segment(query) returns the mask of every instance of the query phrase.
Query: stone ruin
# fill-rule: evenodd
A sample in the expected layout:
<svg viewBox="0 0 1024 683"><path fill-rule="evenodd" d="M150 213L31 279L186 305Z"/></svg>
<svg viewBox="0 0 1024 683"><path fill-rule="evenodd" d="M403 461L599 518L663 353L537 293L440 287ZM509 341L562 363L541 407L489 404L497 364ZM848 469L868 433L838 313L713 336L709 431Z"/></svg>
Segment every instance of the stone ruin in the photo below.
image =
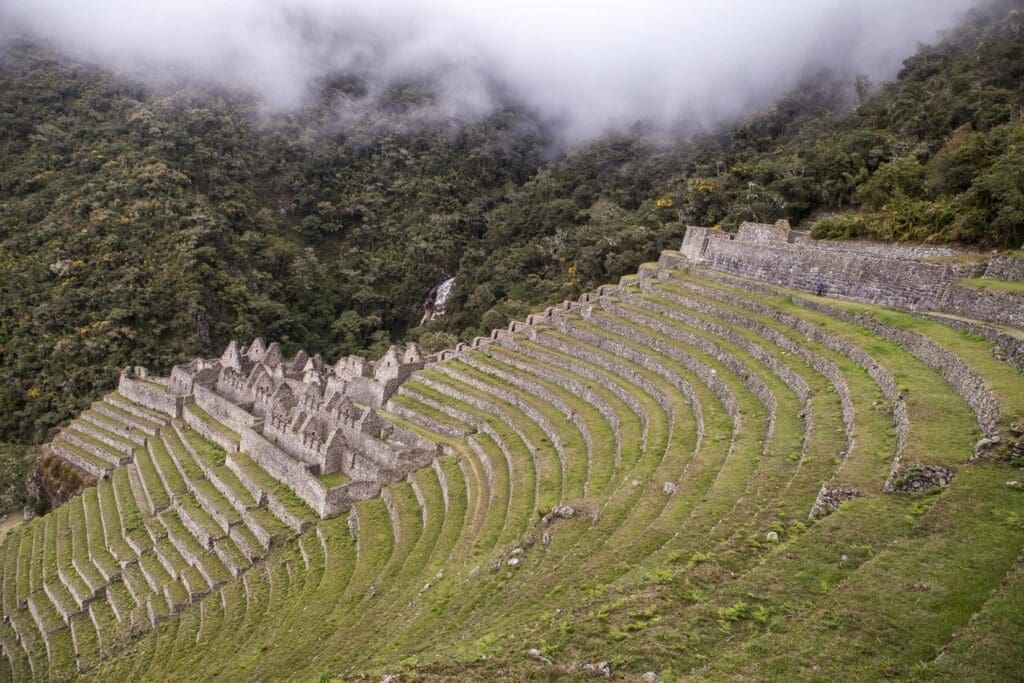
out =
<svg viewBox="0 0 1024 683"><path fill-rule="evenodd" d="M743 223L735 234L713 228L688 226L680 251L683 262L791 288L814 292L822 285L826 295L915 310L941 312L1002 325L1024 327L1024 298L996 289L980 289L962 285L965 279L983 277L1018 280L1024 275L1021 259L989 255L941 246L892 244L861 241L813 240L809 232L792 229L788 221L782 219L774 224Z"/></svg>
<svg viewBox="0 0 1024 683"><path fill-rule="evenodd" d="M331 366L318 355L310 356L302 351L287 359L277 343L265 344L259 337L246 347L233 340L218 359L197 359L174 367L169 379L152 378L144 368L127 368L121 375L118 391L146 407L183 418L191 427L229 451L244 451L271 475L288 486L324 518L345 510L352 500L374 496L381 485L400 480L412 470L427 465L440 452L437 444L380 417L377 411L412 373L427 363L414 342L403 349L393 345L378 362L355 356L343 357ZM191 403L199 407L214 420L239 436L236 441L188 408ZM336 485L325 484L325 476L339 474L351 481Z"/></svg>
<svg viewBox="0 0 1024 683"><path fill-rule="evenodd" d="M635 282L664 277L668 268L691 267L738 275L772 284L812 291L824 282L827 295L922 311L928 310L966 315L944 321L993 339L1010 364L1024 371L1024 342L980 321L993 321L1003 325L1024 326L1024 298L1000 291L980 291L964 286L962 279L982 276L1018 281L1024 276L1023 260L941 247L814 240L805 232L793 230L786 220L771 224L744 223L735 235L711 228L689 226L679 251L665 251L657 264L643 264L636 275L534 314L426 359L415 344L391 348L375 363L355 355L342 358L332 365L301 351L287 359L278 344L255 339L246 347L232 341L218 359L198 359L174 367L169 379L152 378L143 367L123 371L118 392L149 408L180 419L229 452L244 452L273 477L286 484L323 518L343 512L355 500L376 496L382 484L393 482L430 463L441 447L379 414L403 382L429 362L448 360L521 332L533 339L538 325L555 324L564 316L576 313L586 318L597 301L620 292ZM916 349L949 380L961 386L979 415L992 414L983 386L969 386L972 375L933 349ZM856 492L823 489L811 517L827 514ZM928 477L908 477L902 489L949 483L947 473L927 472ZM237 436L229 438L188 407L193 403ZM988 421L980 426L987 435L995 432ZM899 344L915 344L914 340L898 339Z"/></svg>

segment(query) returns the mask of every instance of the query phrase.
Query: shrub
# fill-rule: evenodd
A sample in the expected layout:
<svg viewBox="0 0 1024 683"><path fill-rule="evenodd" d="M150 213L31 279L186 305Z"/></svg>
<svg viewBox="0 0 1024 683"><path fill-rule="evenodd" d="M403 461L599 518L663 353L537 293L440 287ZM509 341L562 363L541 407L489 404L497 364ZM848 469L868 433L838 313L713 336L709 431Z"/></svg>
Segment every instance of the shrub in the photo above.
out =
<svg viewBox="0 0 1024 683"><path fill-rule="evenodd" d="M810 234L815 239L855 239L867 236L869 232L865 219L860 215L838 215L824 218L815 223Z"/></svg>

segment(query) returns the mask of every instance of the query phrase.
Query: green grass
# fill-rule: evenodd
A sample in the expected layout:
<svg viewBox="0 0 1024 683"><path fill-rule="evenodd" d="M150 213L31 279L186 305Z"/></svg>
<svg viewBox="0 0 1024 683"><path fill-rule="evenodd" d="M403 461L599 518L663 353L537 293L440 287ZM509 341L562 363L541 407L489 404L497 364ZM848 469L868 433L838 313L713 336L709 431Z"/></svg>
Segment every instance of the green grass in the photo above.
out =
<svg viewBox="0 0 1024 683"><path fill-rule="evenodd" d="M562 478L562 464L558 453L549 436L539 424L527 416L520 408L505 402L488 391L472 386L429 368L421 374L420 379L434 381L435 386L444 388L466 398L465 405L471 405L468 401L481 401L491 409L485 411L473 405L473 412L481 416L488 415L492 428L497 429L496 421L516 425L516 430L506 430L514 433L533 457L535 473L537 510L541 514L553 508L562 497L564 486ZM438 400L442 403L452 400L444 394L437 393Z"/></svg>
<svg viewBox="0 0 1024 683"><path fill-rule="evenodd" d="M238 567L243 569L250 564L248 560L238 548L230 539L222 538L215 542L215 546L219 551L219 556L223 557L226 565Z"/></svg>
<svg viewBox="0 0 1024 683"><path fill-rule="evenodd" d="M505 463L510 483L509 504L504 515L501 536L497 542L501 543L518 536L536 515L537 470L526 443L516 431L498 417L465 402L452 400L429 386L416 382L408 382L409 390L429 401L449 406L461 415L466 415L469 419L486 421L490 430L504 445L506 451L492 451L493 461L501 461ZM423 411L431 408L420 401L403 396L403 400L416 411ZM490 548L490 536L477 542L480 548ZM446 442L458 451L459 447L453 440ZM462 424L466 424L446 415L446 419Z"/></svg>
<svg viewBox="0 0 1024 683"><path fill-rule="evenodd" d="M578 421L586 427L588 440L578 427L561 430L563 443L569 459L566 463L568 479L564 496L569 499L587 495L600 497L608 483L615 460L615 437L612 429L600 412L591 405L554 383L506 364L484 352L472 356L480 363L480 367L467 367L472 375L512 393L531 394L530 388L540 386L568 407L568 413L545 400L531 401L536 409L556 425ZM516 381L528 380L528 384L522 385Z"/></svg>
<svg viewBox="0 0 1024 683"><path fill-rule="evenodd" d="M186 482L171 457L161 438L157 436L147 440L150 456L159 473L161 479L165 484L168 491L175 496L182 494L188 490Z"/></svg>
<svg viewBox="0 0 1024 683"><path fill-rule="evenodd" d="M405 408L411 409L412 411L429 419L433 426L441 425L451 427L457 430L462 430L468 434L473 434L473 427L456 419L453 419L442 410L430 405L426 405L409 398L405 392L389 399L389 402Z"/></svg>
<svg viewBox="0 0 1024 683"><path fill-rule="evenodd" d="M734 422L725 407L714 393L702 386L698 377L670 355L648 353L647 357L657 357L678 376L689 378L699 400L706 433L723 435L732 433L732 449L729 439L705 439L691 457L674 460L666 457L660 468L652 474L650 489L642 500L642 505L611 536L612 551L621 565L627 564L626 558L634 554L642 557L665 543L679 524L685 522L693 512L697 503L734 463L755 461L759 455L758 426L765 418L763 408L736 383L723 377L726 384L741 406L741 411L748 414L750 423L746 428ZM648 328L643 328L617 317L603 314L596 314L593 323L578 322L578 327L639 351L641 344L634 339L647 338L659 340L666 351L680 348L672 339ZM666 497L657 483L666 481L676 483L679 490L672 498ZM610 567L597 575L602 582L608 580L622 570ZM688 354L694 358L718 366L710 357ZM612 319L619 327L611 327ZM603 557L599 562L607 564Z"/></svg>
<svg viewBox="0 0 1024 683"><path fill-rule="evenodd" d="M776 419L773 437L758 465L756 484L747 486L742 497L734 490L729 493L730 479L721 475L716 483L718 499L732 508L727 512L741 528L734 528L733 534L748 533L757 528L755 519L785 490L789 496L795 498L796 506L788 515L792 517L800 516L810 503L798 503L800 490L791 486L799 471L810 462L827 461L827 456L840 451L843 445L843 428L827 430L828 422L818 422L829 416L812 413L816 425L824 428L811 431L809 443L803 443L803 424L797 415L803 407L799 399L782 380L763 367L745 350L734 344L718 339L698 328L672 322L681 333L699 338L706 342L717 341L719 347L729 352L746 364L750 372L757 373L776 399ZM708 530L707 521L701 523L701 516L688 520L686 532L691 535L704 535ZM815 483L803 491L803 501L812 500L818 489ZM644 309L624 304L623 309L651 315ZM833 407L831 413L833 425L841 419ZM828 463L824 462L824 467L818 470L819 477L828 472ZM731 485L735 486L744 480L734 474ZM716 506L704 506L703 518L713 510ZM776 518L786 515L782 510L775 510ZM742 525L743 518L749 518L754 523Z"/></svg>
<svg viewBox="0 0 1024 683"><path fill-rule="evenodd" d="M76 428L80 429L84 427L100 434L108 439L113 441L119 445L121 450L134 448L136 444L110 429L114 426L109 420L105 420L103 415L98 413L92 413L98 422L102 422L105 426L101 426L92 421L78 420L73 424Z"/></svg>
<svg viewBox="0 0 1024 683"><path fill-rule="evenodd" d="M72 632L76 655L86 661L94 661L99 655L99 640L96 628L87 612L81 612L72 617L70 625Z"/></svg>
<svg viewBox="0 0 1024 683"><path fill-rule="evenodd" d="M163 393L167 393L167 386L161 383L147 379L140 378L136 378L135 381L144 386L159 392Z"/></svg>
<svg viewBox="0 0 1024 683"><path fill-rule="evenodd" d="M203 531L215 539L221 537L226 533L223 530L209 514L201 507L192 494L188 494L181 497L176 501L180 509L179 514L185 514Z"/></svg>
<svg viewBox="0 0 1024 683"><path fill-rule="evenodd" d="M191 481L201 479L205 476L202 469L194 459L179 437L177 432L173 427L167 426L160 429L160 435L164 441L165 447L169 453L179 465L184 473L186 478Z"/></svg>
<svg viewBox="0 0 1024 683"><path fill-rule="evenodd" d="M350 482L350 478L341 471L333 473L317 475L316 479L328 489L338 487Z"/></svg>
<svg viewBox="0 0 1024 683"><path fill-rule="evenodd" d="M208 467L213 467L221 465L225 462L226 454L222 448L186 425L184 421L176 420L175 424L182 432L190 445L195 452L200 462Z"/></svg>
<svg viewBox="0 0 1024 683"><path fill-rule="evenodd" d="M991 592L1014 563L1024 545L1024 528L1017 521L1024 510L1024 501L1018 492L1004 487L1005 475L998 467L981 466L962 472L959 484L946 493L915 524L917 532L901 542L879 550L832 593L799 611L772 619L769 633L753 633L751 645L737 652L720 653L704 674L712 677L723 672L773 677L784 672L804 676L851 676L858 679L875 679L897 675L915 675L923 663L936 659L941 649L985 602ZM827 637L838 628L844 633L841 641ZM867 659L859 655L868 647L873 655Z"/></svg>
<svg viewBox="0 0 1024 683"><path fill-rule="evenodd" d="M964 286L982 290L987 289L1015 294L1024 294L1024 282L1004 280L996 278L986 277L970 278L961 280L957 283Z"/></svg>
<svg viewBox="0 0 1024 683"><path fill-rule="evenodd" d="M112 647L116 642L124 637L128 626L127 620L130 615L131 610L135 608L136 604L125 583L123 573L121 578L111 582L106 589L106 601L99 601L99 609L108 608L115 619L118 623L114 629L102 628L100 633L101 639L110 643Z"/></svg>
<svg viewBox="0 0 1024 683"><path fill-rule="evenodd" d="M109 656L113 654L118 643L117 635L118 629L117 617L114 610L111 606L109 598L95 601L89 606L89 614L91 619L95 624L95 632L97 636L96 650L99 656ZM83 661L89 661L86 657Z"/></svg>
<svg viewBox="0 0 1024 683"><path fill-rule="evenodd" d="M200 495L212 504L217 516L229 524L237 523L240 519L239 513L211 482L205 479L203 479L192 482L192 489L194 493Z"/></svg>
<svg viewBox="0 0 1024 683"><path fill-rule="evenodd" d="M19 600L24 600L31 592L31 573L30 568L34 533L24 532L15 539L18 545L11 548L11 553L16 563L15 568L16 574L12 583L16 587L15 594ZM38 523L31 531L36 533L40 531Z"/></svg>
<svg viewBox="0 0 1024 683"><path fill-rule="evenodd" d="M232 430L207 412L207 411L197 404L193 403L186 406L185 410L195 415L219 434L226 439L235 443L239 443L241 439L238 433Z"/></svg>
<svg viewBox="0 0 1024 683"><path fill-rule="evenodd" d="M151 541L145 527L145 517L134 496L129 480L128 468L120 468L114 471L112 478L114 496L120 516L122 529L125 537L131 546L144 548L151 545Z"/></svg>

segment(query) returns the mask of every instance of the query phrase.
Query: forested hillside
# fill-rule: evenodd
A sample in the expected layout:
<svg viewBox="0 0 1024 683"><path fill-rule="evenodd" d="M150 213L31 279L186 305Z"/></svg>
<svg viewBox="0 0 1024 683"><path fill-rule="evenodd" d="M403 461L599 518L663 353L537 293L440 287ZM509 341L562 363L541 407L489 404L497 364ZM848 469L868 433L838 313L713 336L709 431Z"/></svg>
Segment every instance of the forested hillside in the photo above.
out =
<svg viewBox="0 0 1024 683"><path fill-rule="evenodd" d="M89 65L73 63L28 40L9 45L0 59L0 441L35 443L114 384L116 369L133 362L162 370L189 357L217 352L228 339L261 336L332 358L349 352L378 353L394 340L415 338L432 351L617 277L679 242L686 222L734 227L744 220L806 219L818 212L837 213L815 225L817 236L958 242L996 248L1020 248L1024 232L1024 3L1014 0L975 13L941 40L910 57L895 82L879 86L845 76L817 73L766 111L713 131L667 139L637 131L565 150L542 120L513 101L477 122L415 125L402 113L431 99L429 84L395 84L375 120L341 125L336 112L346 99L358 97L365 84L343 75L323 84L304 110L270 116L245 95L186 84L158 87L125 81ZM457 282L446 315L417 328L429 289L451 275Z"/></svg>

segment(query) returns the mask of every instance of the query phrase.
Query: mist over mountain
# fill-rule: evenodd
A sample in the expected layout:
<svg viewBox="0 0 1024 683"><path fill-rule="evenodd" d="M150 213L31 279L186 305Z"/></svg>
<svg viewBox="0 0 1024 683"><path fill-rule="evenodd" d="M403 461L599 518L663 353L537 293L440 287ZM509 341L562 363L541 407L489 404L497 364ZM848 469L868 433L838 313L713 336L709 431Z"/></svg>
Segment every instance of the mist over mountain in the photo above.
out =
<svg viewBox="0 0 1024 683"><path fill-rule="evenodd" d="M358 119L375 110L387 88L397 82L422 80L433 85L429 103L407 115L421 118L473 120L489 112L505 94L557 125L566 140L575 142L641 121L662 126L705 126L764 105L799 82L810 71L828 69L851 75L863 72L876 80L890 77L918 42L927 42L980 0L863 0L793 0L782 3L729 0L722 2L648 0L597 3L527 0L499 2L383 0L369 3L346 0L270 0L266 2L183 0L138 3L125 0L96 0L86 3L63 0L4 0L0 5L0 31L7 36L27 35L50 43L57 52L98 63L124 75L156 81L180 74L255 93L268 111L289 110L305 102L313 85L338 72L359 78L365 87L337 106L340 119Z"/></svg>

